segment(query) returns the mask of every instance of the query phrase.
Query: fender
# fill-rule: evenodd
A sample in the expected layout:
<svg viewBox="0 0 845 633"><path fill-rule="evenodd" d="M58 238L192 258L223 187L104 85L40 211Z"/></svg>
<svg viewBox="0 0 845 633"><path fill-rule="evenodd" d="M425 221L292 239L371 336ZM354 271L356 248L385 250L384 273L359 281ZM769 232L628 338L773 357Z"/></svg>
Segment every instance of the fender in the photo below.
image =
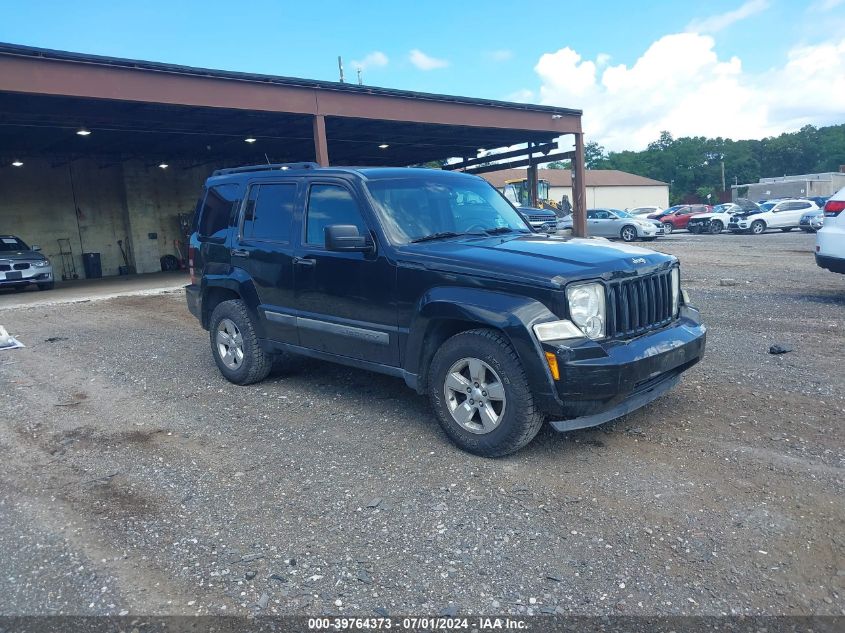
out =
<svg viewBox="0 0 845 633"><path fill-rule="evenodd" d="M543 350L533 334L532 326L536 323L559 318L544 304L530 297L514 295L494 291L456 286L441 286L430 289L421 296L409 329L404 358L406 373L419 376L425 374L427 367L421 365L425 349L425 338L438 320L464 321L477 326L494 328L503 331L509 339L521 361L530 383L545 388L536 390L535 397L557 399L552 378L544 359Z"/></svg>
<svg viewBox="0 0 845 633"><path fill-rule="evenodd" d="M262 314L258 309L260 301L254 283L245 270L237 267L231 267L226 272L207 274L202 277L201 286L201 294L204 304L209 290L216 288L223 288L234 292L239 295L250 310L255 314ZM264 338L264 326L263 319L259 318L257 325L260 336ZM203 314L206 314L205 304L203 306ZM204 326L209 326L206 322Z"/></svg>

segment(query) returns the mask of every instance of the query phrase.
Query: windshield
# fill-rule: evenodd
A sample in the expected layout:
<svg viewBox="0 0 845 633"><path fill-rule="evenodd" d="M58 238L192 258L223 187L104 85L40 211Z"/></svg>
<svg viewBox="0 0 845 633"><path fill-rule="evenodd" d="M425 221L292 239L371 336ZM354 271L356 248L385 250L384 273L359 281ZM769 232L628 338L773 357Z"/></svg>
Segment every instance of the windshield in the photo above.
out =
<svg viewBox="0 0 845 633"><path fill-rule="evenodd" d="M777 203L764 203L760 205L759 205L763 212L768 211L772 209L776 204Z"/></svg>
<svg viewBox="0 0 845 633"><path fill-rule="evenodd" d="M512 231L531 232L522 217L493 187L483 180L472 178L421 177L416 177L368 181L366 185L376 203L375 207L389 239L394 243L403 244L426 237L441 234L485 233L492 230L503 233Z"/></svg>
<svg viewBox="0 0 845 633"><path fill-rule="evenodd" d="M628 218L630 218L634 216L630 213L626 211L614 209L611 211L619 217Z"/></svg>
<svg viewBox="0 0 845 633"><path fill-rule="evenodd" d="M0 237L0 252L5 251L25 251L30 249L21 239L9 236L7 237Z"/></svg>

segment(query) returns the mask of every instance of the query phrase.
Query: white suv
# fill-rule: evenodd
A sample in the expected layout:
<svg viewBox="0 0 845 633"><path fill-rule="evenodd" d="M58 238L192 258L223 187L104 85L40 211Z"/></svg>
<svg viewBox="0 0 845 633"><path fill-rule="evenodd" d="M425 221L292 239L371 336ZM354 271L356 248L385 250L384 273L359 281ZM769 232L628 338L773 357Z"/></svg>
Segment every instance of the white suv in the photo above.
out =
<svg viewBox="0 0 845 633"><path fill-rule="evenodd" d="M845 274L845 187L831 197L826 203L824 209L825 219L823 227L816 233L816 245L815 256L818 266L834 272Z"/></svg>
<svg viewBox="0 0 845 633"><path fill-rule="evenodd" d="M819 209L817 205L810 200L789 199L780 201L773 200L759 205L762 212L751 215L739 214L732 216L727 228L736 233L747 232L754 234L761 234L770 228L776 228L786 232L799 227L801 216L810 211Z"/></svg>

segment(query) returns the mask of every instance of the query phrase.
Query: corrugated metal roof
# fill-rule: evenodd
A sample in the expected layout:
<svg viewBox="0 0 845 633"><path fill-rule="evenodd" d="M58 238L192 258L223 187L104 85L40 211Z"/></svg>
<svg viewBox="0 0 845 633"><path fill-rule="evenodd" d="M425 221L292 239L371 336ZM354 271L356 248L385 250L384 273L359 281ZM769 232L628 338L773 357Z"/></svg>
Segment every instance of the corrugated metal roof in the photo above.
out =
<svg viewBox="0 0 845 633"><path fill-rule="evenodd" d="M586 170L586 187L637 186L654 186L667 185L667 183L618 170ZM572 187L571 171L560 169L539 169L539 178L547 180L552 187ZM508 169L481 175L496 187L500 188L504 186L506 180L525 178L527 171L523 169Z"/></svg>

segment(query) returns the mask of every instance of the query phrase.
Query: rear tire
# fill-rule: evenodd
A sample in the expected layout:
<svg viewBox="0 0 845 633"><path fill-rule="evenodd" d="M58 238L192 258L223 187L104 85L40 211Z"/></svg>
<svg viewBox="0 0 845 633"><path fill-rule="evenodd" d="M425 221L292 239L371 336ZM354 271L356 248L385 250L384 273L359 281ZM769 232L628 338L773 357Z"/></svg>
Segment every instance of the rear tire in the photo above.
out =
<svg viewBox="0 0 845 633"><path fill-rule="evenodd" d="M710 227L710 234L719 234L724 230L724 226L722 222L717 220L711 222Z"/></svg>
<svg viewBox="0 0 845 633"><path fill-rule="evenodd" d="M765 222L761 220L755 220L750 226L750 232L755 235L759 235L765 232L766 228Z"/></svg>
<svg viewBox="0 0 845 633"><path fill-rule="evenodd" d="M240 299L221 302L215 308L211 316L209 332L213 357L222 375L231 382L242 386L264 380L272 368L274 358L260 347L253 322L246 305Z"/></svg>
<svg viewBox="0 0 845 633"><path fill-rule="evenodd" d="M438 349L429 368L428 385L431 403L442 429L455 444L467 452L487 457L503 456L514 452L525 446L536 436L546 417L537 407L521 362L507 338L497 330L477 329L460 333L450 338Z"/></svg>
<svg viewBox="0 0 845 633"><path fill-rule="evenodd" d="M672 234L674 227L671 223L667 222L663 223L665 234L668 235Z"/></svg>

